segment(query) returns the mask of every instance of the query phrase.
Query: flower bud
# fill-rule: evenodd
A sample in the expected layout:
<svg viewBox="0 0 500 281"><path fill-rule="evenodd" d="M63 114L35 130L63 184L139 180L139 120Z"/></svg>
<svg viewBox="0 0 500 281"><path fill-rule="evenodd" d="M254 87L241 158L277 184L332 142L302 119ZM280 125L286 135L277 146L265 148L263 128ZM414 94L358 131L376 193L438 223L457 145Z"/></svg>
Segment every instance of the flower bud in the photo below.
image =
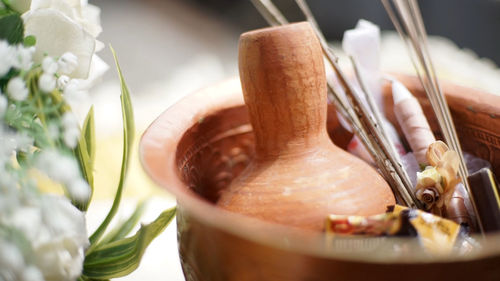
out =
<svg viewBox="0 0 500 281"><path fill-rule="evenodd" d="M46 93L50 93L51 92L55 89L56 85L56 80L53 74L45 73L43 73L39 78L38 85L40 89L41 90Z"/></svg>
<svg viewBox="0 0 500 281"><path fill-rule="evenodd" d="M7 94L13 99L17 101L21 101L27 98L29 93L24 81L19 77L15 77L10 80L7 85Z"/></svg>
<svg viewBox="0 0 500 281"><path fill-rule="evenodd" d="M54 74L57 72L58 68L58 63L53 59L55 58L49 57L48 56L44 58L42 62L42 68L44 72L50 74Z"/></svg>
<svg viewBox="0 0 500 281"><path fill-rule="evenodd" d="M68 187L68 190L70 194L71 199L81 203L85 203L89 200L90 196L90 188L86 181L80 178L71 182Z"/></svg>
<svg viewBox="0 0 500 281"><path fill-rule="evenodd" d="M73 72L76 68L78 65L78 59L74 54L70 52L66 52L59 58L58 62L60 73L65 74L69 74Z"/></svg>
<svg viewBox="0 0 500 281"><path fill-rule="evenodd" d="M61 75L57 80L57 87L62 90L64 90L68 84L69 82L70 84L70 79L69 77L65 75Z"/></svg>

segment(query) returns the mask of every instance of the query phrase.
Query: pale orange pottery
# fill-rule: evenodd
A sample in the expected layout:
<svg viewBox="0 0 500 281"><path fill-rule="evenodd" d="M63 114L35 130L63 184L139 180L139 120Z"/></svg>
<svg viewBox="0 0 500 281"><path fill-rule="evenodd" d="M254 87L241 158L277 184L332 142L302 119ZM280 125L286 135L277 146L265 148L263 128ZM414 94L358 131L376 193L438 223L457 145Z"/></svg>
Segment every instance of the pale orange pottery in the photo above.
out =
<svg viewBox="0 0 500 281"><path fill-rule="evenodd" d="M186 97L165 111L145 132L140 143L140 157L146 172L160 185L176 196L178 204L177 221L179 252L184 275L188 281L216 281L335 280L427 280L500 280L500 234L489 234L485 238L475 237L482 247L466 255L430 255L423 251L415 238L380 237L376 238L358 237L345 238L328 236L318 231L310 231L257 219L220 208L215 204L223 190L227 190L232 181L256 158L255 139L241 89L240 79L235 78L195 92ZM496 174L500 175L500 98L486 93L446 83L442 83L464 150L490 161ZM329 106L326 118L328 134L338 147L345 148L352 135L340 126L333 107ZM417 77L396 76L420 101L434 131L438 127L424 92ZM384 94L387 115L394 124L390 86L384 85ZM370 181L363 173L359 173L359 180Z"/></svg>
<svg viewBox="0 0 500 281"><path fill-rule="evenodd" d="M332 143L326 130L327 104L327 92L325 71L321 46L314 32L308 23L298 23L279 27L262 29L245 33L240 37L239 52L239 62L240 76L243 92L255 138L255 154L248 166L231 184L228 188L222 190L216 203L220 208L272 222L321 232L324 228L325 214L352 215L374 215L386 212L387 206L395 204L394 195L385 180L370 165L341 149Z"/></svg>

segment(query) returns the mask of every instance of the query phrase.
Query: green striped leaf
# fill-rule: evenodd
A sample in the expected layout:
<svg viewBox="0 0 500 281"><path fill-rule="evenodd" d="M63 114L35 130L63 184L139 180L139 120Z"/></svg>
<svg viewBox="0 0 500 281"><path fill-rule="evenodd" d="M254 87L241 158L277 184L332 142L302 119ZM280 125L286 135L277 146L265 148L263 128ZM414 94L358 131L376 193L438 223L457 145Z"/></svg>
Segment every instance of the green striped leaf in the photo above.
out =
<svg viewBox="0 0 500 281"><path fill-rule="evenodd" d="M75 149L74 153L78 161L84 178L90 186L91 190L91 195L88 201L83 203L77 202L72 202L76 207L83 211L87 210L93 194L94 192L94 179L93 175L95 155L95 135L94 112L93 105L89 111L85 119L84 123L82 127L81 135L77 146Z"/></svg>
<svg viewBox="0 0 500 281"><path fill-rule="evenodd" d="M98 243L96 248L100 248L101 246L106 244L126 237L133 229L138 223L141 217L144 212L146 205L146 200L137 205L134 211L130 217L126 220L119 224L111 231L104 236Z"/></svg>
<svg viewBox="0 0 500 281"><path fill-rule="evenodd" d="M91 245L87 252L89 255L94 249L98 242L105 232L111 221L117 212L120 204L130 160L130 153L134 138L135 128L133 111L128 88L123 77L121 69L118 62L116 54L113 48L110 47L112 54L113 54L121 85L121 101L123 125L123 148L122 163L119 183L112 206L105 219L93 234L89 238Z"/></svg>
<svg viewBox="0 0 500 281"><path fill-rule="evenodd" d="M87 147L87 153L89 156L91 164L92 162L92 167L95 160L96 143L95 130L95 125L94 108L92 105L87 115L82 127L82 136L84 137Z"/></svg>
<svg viewBox="0 0 500 281"><path fill-rule="evenodd" d="M143 225L137 233L131 237L118 240L107 244L94 251L85 258L83 273L83 278L94 279L108 279L121 277L127 275L135 270L139 265L142 257L146 249L153 239L161 233L165 229L175 216L176 208L172 208L163 212L155 221L147 225Z"/></svg>

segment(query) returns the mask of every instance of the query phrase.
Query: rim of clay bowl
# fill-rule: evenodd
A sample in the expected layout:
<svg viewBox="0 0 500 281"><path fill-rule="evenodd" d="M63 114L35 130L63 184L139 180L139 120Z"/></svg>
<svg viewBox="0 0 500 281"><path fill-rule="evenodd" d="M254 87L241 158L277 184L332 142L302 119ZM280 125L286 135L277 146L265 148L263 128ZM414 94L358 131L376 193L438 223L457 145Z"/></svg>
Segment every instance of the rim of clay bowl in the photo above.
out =
<svg viewBox="0 0 500 281"><path fill-rule="evenodd" d="M139 147L140 159L147 174L157 183L175 196L179 206L203 223L248 240L265 245L286 250L313 256L362 262L383 263L420 263L443 262L466 261L496 256L500 256L500 233L489 235L484 240L480 237L482 248L472 254L462 255L430 256L423 251L415 252L404 258L391 252L391 244L400 239L410 243L418 243L416 238L392 238L381 241L387 244L388 251L379 251L375 254L367 254L366 251L336 252L326 248L324 242L325 237L324 233L314 233L276 224L270 223L220 209L188 188L181 180L177 171L176 160L176 153L177 145L183 136L185 132L204 117L226 108L244 105L239 78L236 77L197 91L185 97L162 113L149 127L142 136ZM474 99L484 101L481 97L475 94L486 95L479 91L447 83L442 83L445 92L474 93ZM397 78L410 88L421 87L417 78L398 75ZM482 102L486 108L494 105Z"/></svg>

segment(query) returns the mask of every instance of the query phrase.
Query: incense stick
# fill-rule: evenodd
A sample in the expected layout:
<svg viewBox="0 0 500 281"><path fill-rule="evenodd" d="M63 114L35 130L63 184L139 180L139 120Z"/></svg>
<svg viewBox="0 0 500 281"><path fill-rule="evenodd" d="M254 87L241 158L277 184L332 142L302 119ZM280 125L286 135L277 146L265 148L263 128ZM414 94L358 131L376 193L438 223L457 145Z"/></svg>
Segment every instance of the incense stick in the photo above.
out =
<svg viewBox="0 0 500 281"><path fill-rule="evenodd" d="M314 30L319 39L325 58L336 74L340 83L345 90L348 101L341 94L334 91L335 87L328 81L329 96L340 113L351 125L355 133L364 144L368 151L375 161L385 179L387 180L395 195L402 204L411 207L421 207L420 203L415 197L412 191L412 186L408 177L400 163L393 157L390 146L386 140L385 136L381 133L382 125L375 120L369 110L361 101L360 97L355 94L352 86L338 65L336 57L327 43L306 3L298 0L297 3ZM271 1L263 0L251 0L264 17L271 25L287 23L286 19L277 8L273 5ZM283 19L280 21L275 19Z"/></svg>
<svg viewBox="0 0 500 281"><path fill-rule="evenodd" d="M459 175L463 180L464 185L472 204L478 223L481 234L483 231L483 226L481 220L477 211L477 207L467 179L468 173L458 137L456 131L446 100L440 86L427 46L427 35L419 7L415 0L392 0L397 14L395 12L388 0L381 0L384 6L397 31L400 35L405 43L418 76L422 84L436 116L445 141L449 145L451 149L456 151L459 156L460 162Z"/></svg>
<svg viewBox="0 0 500 281"><path fill-rule="evenodd" d="M412 185L406 172L402 167L401 161L392 142L385 132L380 116L377 116L378 111L374 102L372 105L374 109L370 112L355 93L352 86L346 78L337 63L337 57L334 56L316 22L305 0L296 0L296 2L306 18L309 22L317 34L319 38L328 61L336 73L346 91L347 96L350 98L351 104L361 118L364 132L375 137L375 143L371 142L375 150L371 152L373 158L374 153L380 159L377 163L383 174L389 174L386 179L393 184L393 191L401 196L406 205L413 207L421 207L420 202L416 199L412 190ZM357 66L354 62L353 67L358 74ZM364 87L364 96L370 95L366 92L366 87ZM360 80L360 84L363 90L364 82ZM364 141L365 146L371 141ZM357 79L362 80L360 74ZM375 115L375 120L371 117Z"/></svg>
<svg viewBox="0 0 500 281"><path fill-rule="evenodd" d="M388 145L389 145L391 156L395 159L398 166L403 167L400 155L397 150L394 142L385 129L384 124L384 119L373 97L373 95L370 91L369 87L366 86L365 80L354 57L350 56L354 71L359 84L371 110L373 115L380 126L380 131ZM410 179L405 169L402 169L405 178Z"/></svg>
<svg viewBox="0 0 500 281"><path fill-rule="evenodd" d="M269 0L251 0L251 1L257 9L259 12L264 18L271 26L277 26L287 24L288 22L285 17L281 14L276 6Z"/></svg>

